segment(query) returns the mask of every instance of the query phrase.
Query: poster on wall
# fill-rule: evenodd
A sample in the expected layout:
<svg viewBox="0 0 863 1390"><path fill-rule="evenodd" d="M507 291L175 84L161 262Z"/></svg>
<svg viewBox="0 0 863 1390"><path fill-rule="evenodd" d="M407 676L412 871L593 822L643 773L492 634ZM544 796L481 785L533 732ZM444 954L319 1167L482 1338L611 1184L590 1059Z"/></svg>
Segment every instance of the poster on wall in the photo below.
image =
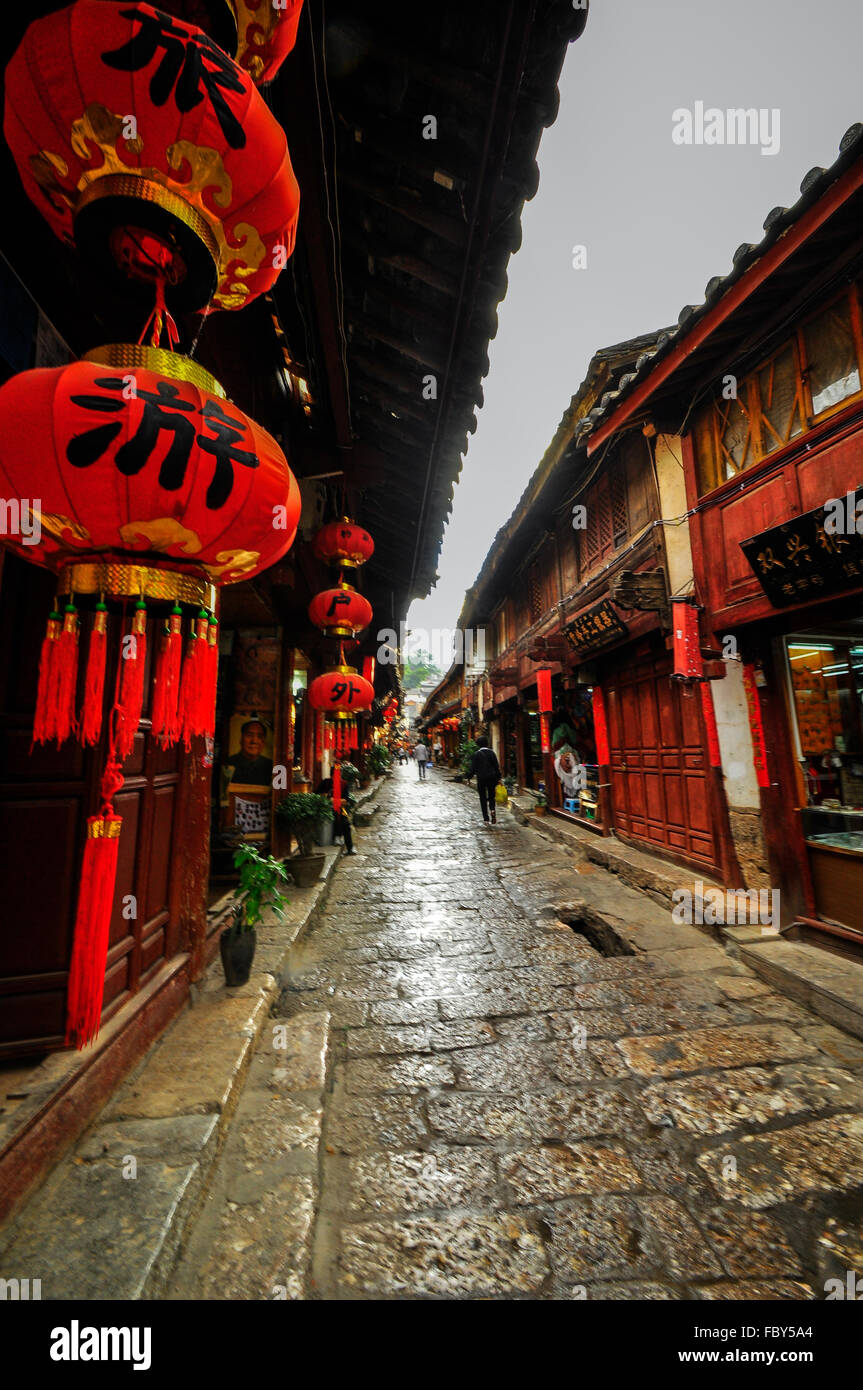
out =
<svg viewBox="0 0 863 1390"><path fill-rule="evenodd" d="M280 639L278 629L241 629L236 632L232 652L232 697L225 722L225 750L220 769L220 801L223 809L222 824L241 826L246 837L264 835L268 832L275 749L275 715L278 685Z"/></svg>

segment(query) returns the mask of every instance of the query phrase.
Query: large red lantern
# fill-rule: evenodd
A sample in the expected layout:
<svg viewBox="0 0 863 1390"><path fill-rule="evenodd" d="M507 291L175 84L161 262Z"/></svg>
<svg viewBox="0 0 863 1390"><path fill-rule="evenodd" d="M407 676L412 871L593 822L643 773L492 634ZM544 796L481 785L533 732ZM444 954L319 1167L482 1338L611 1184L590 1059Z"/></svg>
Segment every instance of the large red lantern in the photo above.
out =
<svg viewBox="0 0 863 1390"><path fill-rule="evenodd" d="M373 615L372 607L366 598L346 583L341 583L338 587L320 592L311 601L308 608L308 615L313 624L321 628L327 636L342 639L354 638L371 623Z"/></svg>
<svg viewBox="0 0 863 1390"><path fill-rule="evenodd" d="M281 0L278 5L271 0L231 0L237 19L238 37L237 62L248 71L254 82L261 84L270 83L295 44L303 0Z"/></svg>
<svg viewBox="0 0 863 1390"><path fill-rule="evenodd" d="M299 199L284 132L247 74L199 29L143 3L124 5L97 0L78 0L73 6L32 22L6 70L5 135L27 193L56 234L94 260L103 276L111 269L127 281L162 282L175 307L238 309L271 288L294 247Z"/></svg>
<svg viewBox="0 0 863 1390"><path fill-rule="evenodd" d="M316 557L331 565L354 568L363 564L374 554L374 543L368 532L347 518L324 525L314 539L313 552Z"/></svg>
<svg viewBox="0 0 863 1390"><path fill-rule="evenodd" d="M309 687L308 698L312 708L322 711L337 720L350 719L360 712L367 712L371 707L374 697L374 687L350 665L341 664L336 668L315 678Z"/></svg>
<svg viewBox="0 0 863 1390"><path fill-rule="evenodd" d="M38 544L27 544L28 537L7 536L4 540L26 559L64 573L76 591L112 588L104 573L100 584L90 571L112 569L113 593L148 594L152 575L171 569L216 586L250 578L277 561L292 545L300 515L299 487L276 440L226 398L217 381L190 359L158 349L115 345L96 350L69 366L23 372L0 388L0 495L28 499L42 534ZM155 596L164 595L156 580Z"/></svg>

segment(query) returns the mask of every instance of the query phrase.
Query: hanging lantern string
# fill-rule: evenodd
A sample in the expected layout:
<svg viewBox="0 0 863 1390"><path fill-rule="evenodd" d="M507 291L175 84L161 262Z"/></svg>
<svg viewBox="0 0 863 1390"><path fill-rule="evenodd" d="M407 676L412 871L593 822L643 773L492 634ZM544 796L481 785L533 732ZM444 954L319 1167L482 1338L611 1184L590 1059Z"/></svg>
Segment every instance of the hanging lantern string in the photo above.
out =
<svg viewBox="0 0 863 1390"><path fill-rule="evenodd" d="M143 344L148 332L152 326L150 342L152 347L160 347L163 330L167 332L168 342L168 350L175 351L179 343L179 333L175 320L167 309L165 295L165 279L163 275L158 275L155 280L156 292L156 300L154 308L147 320L138 341L139 345Z"/></svg>

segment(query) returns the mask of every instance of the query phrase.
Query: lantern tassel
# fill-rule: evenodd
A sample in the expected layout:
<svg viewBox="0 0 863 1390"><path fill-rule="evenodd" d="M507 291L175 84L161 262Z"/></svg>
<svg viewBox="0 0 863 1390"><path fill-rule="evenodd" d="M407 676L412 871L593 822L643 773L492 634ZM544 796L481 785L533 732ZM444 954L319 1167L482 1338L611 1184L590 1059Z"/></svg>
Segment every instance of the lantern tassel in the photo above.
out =
<svg viewBox="0 0 863 1390"><path fill-rule="evenodd" d="M208 622L206 657L203 685L203 732L210 737L214 737L217 694L219 654L218 641L218 623L213 615Z"/></svg>
<svg viewBox="0 0 863 1390"><path fill-rule="evenodd" d="M55 668L54 687L56 699L56 725L54 733L57 743L61 744L76 733L75 703L78 669L78 612L71 601L66 607L62 630L59 635L55 655Z"/></svg>
<svg viewBox="0 0 863 1390"><path fill-rule="evenodd" d="M122 668L117 726L116 750L119 761L123 763L132 751L142 712L147 647L146 624L147 615L145 602L141 599L136 606L129 637L133 640L124 643L121 658Z"/></svg>
<svg viewBox="0 0 863 1390"><path fill-rule="evenodd" d="M103 711L107 648L106 626L107 622L107 607L101 601L96 607L90 638L85 678L84 699L80 724L80 737L83 745L97 744L101 736Z"/></svg>
<svg viewBox="0 0 863 1390"><path fill-rule="evenodd" d="M179 704L183 740L186 751L190 750L192 737L203 733L206 720L205 708L207 663L207 637L208 617L205 611L201 609L192 633L182 669Z"/></svg>
<svg viewBox="0 0 863 1390"><path fill-rule="evenodd" d="M158 738L162 747L166 748L177 742L181 732L179 704L182 655L182 611L176 603L169 616L168 630L163 639L158 657L153 696L152 731L154 736Z"/></svg>
<svg viewBox="0 0 863 1390"><path fill-rule="evenodd" d="M100 814L88 819L75 923L67 993L66 1042L80 1050L96 1037L100 1027L110 926L113 905L122 818L113 812L112 798L124 782L113 747L109 754L101 785L102 803Z"/></svg>
<svg viewBox="0 0 863 1390"><path fill-rule="evenodd" d="M41 650L35 715L31 749L37 743L42 744L55 737L57 706L56 690L57 672L56 663L57 645L62 623L61 614L54 609L49 616L46 631Z"/></svg>
<svg viewBox="0 0 863 1390"><path fill-rule="evenodd" d="M341 765L337 762L333 770L332 787L332 797L333 807L336 814L340 814L342 807L342 778Z"/></svg>

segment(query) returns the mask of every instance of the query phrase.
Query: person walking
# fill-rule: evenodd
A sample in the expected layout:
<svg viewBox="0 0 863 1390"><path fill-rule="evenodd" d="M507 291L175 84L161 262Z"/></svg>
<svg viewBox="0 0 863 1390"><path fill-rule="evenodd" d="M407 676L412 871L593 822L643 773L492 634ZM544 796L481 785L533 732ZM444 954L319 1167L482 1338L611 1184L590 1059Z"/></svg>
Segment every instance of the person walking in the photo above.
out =
<svg viewBox="0 0 863 1390"><path fill-rule="evenodd" d="M424 743L420 742L415 746L414 753L418 768L419 780L426 780L426 765L429 759L429 753L428 749Z"/></svg>
<svg viewBox="0 0 863 1390"><path fill-rule="evenodd" d="M501 778L501 770L496 754L488 745L487 737L481 736L476 739L477 747L471 763L469 776L476 776L477 786L484 825L496 824L496 808L495 789Z"/></svg>

